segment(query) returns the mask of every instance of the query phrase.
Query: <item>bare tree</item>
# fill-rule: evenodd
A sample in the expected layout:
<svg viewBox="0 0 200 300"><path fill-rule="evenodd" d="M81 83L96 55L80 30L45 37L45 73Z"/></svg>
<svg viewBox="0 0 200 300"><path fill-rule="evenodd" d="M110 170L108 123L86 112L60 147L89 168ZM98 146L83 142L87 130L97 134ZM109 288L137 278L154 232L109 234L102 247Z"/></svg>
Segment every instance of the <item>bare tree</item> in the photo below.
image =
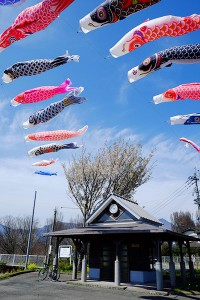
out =
<svg viewBox="0 0 200 300"><path fill-rule="evenodd" d="M70 219L70 220L68 224L68 229L80 227L82 227L83 221L81 217L80 216L80 215L75 216L77 217L71 218Z"/></svg>
<svg viewBox="0 0 200 300"><path fill-rule="evenodd" d="M184 212L180 211L181 212L173 212L170 217L172 225L172 230L177 232L180 233L181 233L188 229L195 229L195 222L193 221L192 214L188 211Z"/></svg>
<svg viewBox="0 0 200 300"><path fill-rule="evenodd" d="M65 223L63 221L63 213L56 207L55 206L54 212L52 216L53 217L48 218L46 221L46 226L47 232L53 231L57 231L60 230L65 229Z"/></svg>
<svg viewBox="0 0 200 300"><path fill-rule="evenodd" d="M47 219L46 221L45 230L43 233L46 233L54 231L58 231L62 230L67 229L67 223L64 223L63 220L63 213L56 207L55 207L53 216L52 217ZM40 244L42 245L44 254L48 253L51 257L55 249L55 243L56 243L55 239L52 239L52 237L46 237L42 236L41 238L40 236Z"/></svg>
<svg viewBox="0 0 200 300"><path fill-rule="evenodd" d="M31 217L27 216L28 217L20 217L6 216L0 219L0 224L3 225L3 230L0 234L0 247L3 252L11 254L16 253L22 254L26 254L30 224L31 220ZM32 235L30 252L33 252L38 242L38 238L36 234L37 229L38 221L34 221Z"/></svg>
<svg viewBox="0 0 200 300"><path fill-rule="evenodd" d="M0 219L0 224L3 225L3 229L1 233L0 234L0 243L1 251L5 253L12 254L16 252L18 244L18 240L16 226L16 219L9 215Z"/></svg>
<svg viewBox="0 0 200 300"><path fill-rule="evenodd" d="M26 254L28 241L30 228L31 220L31 216L26 216L22 217L17 217L16 220L16 225L18 241L18 253L25 254ZM30 249L30 253L33 253L35 249L38 245L39 241L39 237L37 236L38 224L39 223L38 220L34 220L33 222L31 238Z"/></svg>
<svg viewBox="0 0 200 300"><path fill-rule="evenodd" d="M71 163L68 168L65 163L62 164L68 184L69 193L71 194L72 201L80 208L84 221L85 221L88 216L96 207L99 203L111 193L113 193L128 199L132 199L136 189L150 179L152 166L149 167L149 163L152 157L152 152L145 157L142 154L142 145L134 145L129 142L121 139L109 146L106 143L94 156L90 153L87 153L84 147L81 154L78 158L74 156Z"/></svg>

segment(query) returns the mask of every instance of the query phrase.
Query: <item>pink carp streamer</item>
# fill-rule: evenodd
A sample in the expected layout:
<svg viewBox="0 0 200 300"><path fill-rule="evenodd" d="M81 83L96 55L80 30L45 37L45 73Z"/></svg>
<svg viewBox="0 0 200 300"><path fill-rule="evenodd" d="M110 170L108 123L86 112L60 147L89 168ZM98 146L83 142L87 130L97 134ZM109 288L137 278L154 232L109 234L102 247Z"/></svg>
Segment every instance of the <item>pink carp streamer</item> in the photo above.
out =
<svg viewBox="0 0 200 300"><path fill-rule="evenodd" d="M168 90L161 94L153 97L153 100L155 104L158 104L164 102L170 102L187 99L196 100L200 100L200 83L190 83L186 84L183 84Z"/></svg>
<svg viewBox="0 0 200 300"><path fill-rule="evenodd" d="M183 35L199 29L200 27L200 15L196 14L192 14L194 15L184 17L174 16L171 15L165 16L151 20L147 20L147 21L141 24L130 31L117 43L113 46L110 50L111 55L116 58L120 56L124 55L137 49L145 44L163 37L174 37Z"/></svg>
<svg viewBox="0 0 200 300"><path fill-rule="evenodd" d="M183 138L178 139L183 142L187 142L186 143L191 145L192 146L199 152L200 152L200 147L192 141L188 139L183 137Z"/></svg>
<svg viewBox="0 0 200 300"><path fill-rule="evenodd" d="M53 160L54 159L50 160L44 160L37 162L33 163L32 166L46 166L50 165L54 163L57 163L55 162L59 159Z"/></svg>
<svg viewBox="0 0 200 300"><path fill-rule="evenodd" d="M16 97L11 100L11 103L13 106L17 106L21 104L26 104L33 103L41 101L46 100L58 94L64 93L77 89L76 87L69 87L71 83L70 79L67 79L65 82L58 86L44 86L29 90L26 91L17 95Z"/></svg>
<svg viewBox="0 0 200 300"><path fill-rule="evenodd" d="M77 131L58 130L55 131L39 132L27 135L25 138L26 141L51 141L62 140L71 138L75 137L80 136L86 132L88 128L87 124L86 126Z"/></svg>
<svg viewBox="0 0 200 300"><path fill-rule="evenodd" d="M10 27L7 28L0 36L0 53L6 48L16 41L18 41L38 31L43 30L58 17L60 13L70 5L74 0L45 0L33 6L27 8L20 13Z"/></svg>

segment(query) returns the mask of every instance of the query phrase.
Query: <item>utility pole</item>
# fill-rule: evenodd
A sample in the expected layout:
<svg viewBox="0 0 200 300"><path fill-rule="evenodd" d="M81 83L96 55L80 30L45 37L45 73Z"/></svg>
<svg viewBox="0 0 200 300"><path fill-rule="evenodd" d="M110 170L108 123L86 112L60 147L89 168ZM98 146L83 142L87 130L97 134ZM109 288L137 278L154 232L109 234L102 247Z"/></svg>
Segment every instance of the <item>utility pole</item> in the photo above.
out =
<svg viewBox="0 0 200 300"><path fill-rule="evenodd" d="M28 242L26 255L25 268L26 270L28 265L29 256L31 241L32 231L34 216L35 207L36 199L37 191L35 191L34 203L33 204L32 217L30 225L29 233Z"/></svg>
<svg viewBox="0 0 200 300"><path fill-rule="evenodd" d="M198 185L199 178L197 176L196 171L196 167L195 170L194 175L189 177L188 179L190 179L195 185L194 191L196 195L196 199L194 199L194 203L197 204L198 208L197 209L197 221L199 221L200 219L200 195Z"/></svg>
<svg viewBox="0 0 200 300"><path fill-rule="evenodd" d="M49 246L47 260L47 264L51 263L50 262L50 257L52 250L52 237L51 235L49 242ZM57 212L57 208L54 209L54 214L52 228L52 233L55 229L56 222Z"/></svg>

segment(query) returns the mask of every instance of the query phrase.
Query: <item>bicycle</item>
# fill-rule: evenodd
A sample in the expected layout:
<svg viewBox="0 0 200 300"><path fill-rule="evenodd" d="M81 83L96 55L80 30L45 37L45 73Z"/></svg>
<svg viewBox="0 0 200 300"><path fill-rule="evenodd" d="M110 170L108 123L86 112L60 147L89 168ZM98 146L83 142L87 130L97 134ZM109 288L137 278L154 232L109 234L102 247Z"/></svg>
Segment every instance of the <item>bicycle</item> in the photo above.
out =
<svg viewBox="0 0 200 300"><path fill-rule="evenodd" d="M47 277L47 275L49 280L51 278L52 281L58 281L60 277L60 271L58 267L54 266L51 268L48 264L44 264L44 267L39 271L38 276L38 280L45 280Z"/></svg>

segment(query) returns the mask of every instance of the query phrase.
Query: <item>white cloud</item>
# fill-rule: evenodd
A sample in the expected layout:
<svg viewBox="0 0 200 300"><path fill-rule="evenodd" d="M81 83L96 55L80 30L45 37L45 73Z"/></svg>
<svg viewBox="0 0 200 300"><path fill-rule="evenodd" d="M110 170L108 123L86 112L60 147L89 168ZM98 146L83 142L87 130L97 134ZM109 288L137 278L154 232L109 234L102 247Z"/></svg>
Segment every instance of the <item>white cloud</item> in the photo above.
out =
<svg viewBox="0 0 200 300"><path fill-rule="evenodd" d="M46 176L33 175L35 168L31 166L33 162L43 159L43 157L33 158L27 157L27 150L35 146L31 143L27 145L22 142L22 137L10 129L9 134L2 138L4 148L12 150L0 159L1 197L1 209L0 216L11 214L15 215L24 214L30 214L35 190L38 190L38 198L36 208L36 215L43 223L52 214L55 206L59 207L63 206L70 207L75 207L67 193L67 186L63 170L60 163L61 162L69 163L72 154L79 155L80 150L71 151L69 150L64 150L51 156L51 158L61 158L58 162L45 170L54 172L58 171L58 177L54 176L50 177ZM135 199L138 200L140 205L144 205L148 211L153 213L158 217L163 217L169 220L170 214L173 210L177 210L181 207L182 209L195 211L195 207L192 201L192 195L188 194L188 200L182 203L180 197L171 202L160 206L160 202L171 193L182 185L187 180L188 176L192 175L196 153L193 149L186 154L183 145L177 145L172 138L167 140L164 134L160 134L143 144L144 153L148 154L152 148L156 148L153 160L156 166L153 170L152 179L138 189L135 195ZM144 138L138 133L129 128L125 128L121 130L115 127L107 128L95 127L97 128L91 128L82 136L77 138L77 142L85 145L88 151L94 153L98 149L104 145L105 141L109 143L120 137L128 138L133 142L137 143ZM81 119L77 120L76 115L68 111L66 115L66 123L73 124L75 128L79 128L83 125ZM79 210L68 211L64 211L66 220L76 216ZM19 152L15 159L15 153ZM154 211L157 206L160 208Z"/></svg>
<svg viewBox="0 0 200 300"><path fill-rule="evenodd" d="M192 193L193 193L192 187L187 186L184 188L186 182L189 176L192 176L196 165L196 160L199 154L192 148L186 153L183 145L177 145L172 138L166 140L164 135L157 135L148 144L144 144L144 148L149 149L149 150L156 146L155 154L153 159L155 162L155 167L152 173L152 179L147 183L139 187L135 195L135 199L139 202L140 205L144 205L147 210L158 218L165 218L170 221L170 216L173 211L184 211L188 210L192 212L194 217L197 207L194 205Z"/></svg>
<svg viewBox="0 0 200 300"><path fill-rule="evenodd" d="M118 103L122 104L127 103L128 99L128 91L130 87L130 83L126 82L128 81L127 80L123 81L119 88L119 94L117 100Z"/></svg>
<svg viewBox="0 0 200 300"><path fill-rule="evenodd" d="M117 41L119 32L115 26L126 29L126 24L121 22L95 31L89 36L77 35L78 19L73 17L73 13L76 12L76 0L73 5L58 19L46 29L15 43L1 54L2 59L1 66L5 63L11 64L10 60L20 61L26 57L53 57L52 50L63 51L63 45L71 54L80 52L81 56L80 64L76 65L78 71L73 74L74 67L72 63L67 66L67 72L82 82L81 76L83 76L87 84L88 88L86 92L90 103L79 110L68 108L60 115L49 123L36 126L32 132L61 129L77 130L86 124L84 120L88 121L89 129L83 136L76 138L77 142L86 146L88 151L93 152L102 147L105 141L112 142L118 138L123 137L137 143L143 144L144 155L148 154L152 148L156 150L153 160L155 167L150 181L140 187L136 193L135 198L151 212L155 213L157 217L169 218L171 212L178 209L194 211L196 207L193 202L192 189L184 190L184 194L174 199L169 195L185 183L188 177L193 174L194 166L198 163L199 155L193 148L186 149L183 144L179 142L177 137L169 137L164 134L155 134L163 130L153 122L154 115L152 111L152 123L147 122L145 131L144 118L137 123L127 119L127 110L131 109L136 116L140 104L144 106L147 101L152 101L152 95L161 93L168 87L177 86L181 80L188 82L195 79L198 73L192 71L192 66L174 66L166 68L146 77L133 85L127 82L127 70L138 64L149 55L163 49L169 48L167 39L160 39L158 43L154 42L145 46L133 53L112 61L103 59L109 48L105 41L105 36L110 36ZM31 214L35 189L38 191L35 214L42 222L53 213L55 206L74 206L68 196L66 190L66 182L60 162L69 163L73 154L79 155L81 149L73 150L64 150L48 156L50 158L60 158L57 163L47 168L48 171L58 172L58 176L52 177L33 175L32 162L43 159L48 157L28 158L27 151L38 143L25 143L24 138L32 129L26 131L22 127L22 123L27 120L30 114L38 110L40 104L29 106L22 105L18 108L9 107L10 99L6 96L26 89L36 81L37 77L28 80L22 79L8 86L8 91L1 89L0 114L0 171L1 205L0 216L8 215ZM0 32L4 31L24 8L40 2L36 0L30 0L17 7L0 7ZM115 112L119 116L120 112L127 123L116 118L117 127L111 124L111 120L107 120L111 113L114 121ZM78 214L77 210L63 210L65 221ZM43 76L50 81L60 76L57 69ZM170 39L170 46L184 43L179 39ZM105 117L97 111L102 105L106 112ZM156 13L157 8L162 10L162 6L157 5L151 11ZM107 98L112 105L111 112L106 104ZM136 24L141 22L137 14L134 18ZM107 93L105 99L99 96L103 94L105 88ZM79 14L88 7L83 5ZM177 9L178 5L172 5L172 9ZM141 12L142 16L147 12L151 9ZM131 23L131 17L125 21ZM146 109L143 115L150 112ZM102 127L98 124L109 124ZM106 84L102 86L102 78ZM192 33L186 37L193 37ZM44 103L40 107L48 106ZM138 126L133 128L127 126Z"/></svg>

